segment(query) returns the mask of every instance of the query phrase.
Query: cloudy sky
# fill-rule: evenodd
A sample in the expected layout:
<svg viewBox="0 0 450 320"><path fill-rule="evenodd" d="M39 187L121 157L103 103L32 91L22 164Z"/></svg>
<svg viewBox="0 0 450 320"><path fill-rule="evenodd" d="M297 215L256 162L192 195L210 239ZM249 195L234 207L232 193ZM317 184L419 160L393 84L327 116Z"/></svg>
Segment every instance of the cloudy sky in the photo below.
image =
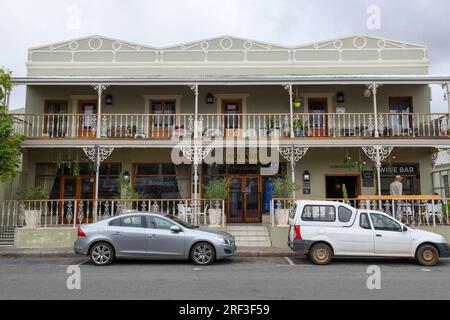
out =
<svg viewBox="0 0 450 320"><path fill-rule="evenodd" d="M365 34L427 45L430 51L430 74L450 75L450 1L446 0L280 0L129 0L0 0L0 11L2 18L0 25L0 64L12 70L16 76L26 75L25 65L27 48L88 35L97 34L149 45L162 46L226 34L252 39L289 45L296 45L356 34ZM433 88L433 111L443 111L447 109L442 89L437 86ZM379 28L368 28L367 23L370 14L366 13L370 6L379 6L381 18ZM24 88L16 88L12 97L12 109L23 107L24 101Z"/></svg>

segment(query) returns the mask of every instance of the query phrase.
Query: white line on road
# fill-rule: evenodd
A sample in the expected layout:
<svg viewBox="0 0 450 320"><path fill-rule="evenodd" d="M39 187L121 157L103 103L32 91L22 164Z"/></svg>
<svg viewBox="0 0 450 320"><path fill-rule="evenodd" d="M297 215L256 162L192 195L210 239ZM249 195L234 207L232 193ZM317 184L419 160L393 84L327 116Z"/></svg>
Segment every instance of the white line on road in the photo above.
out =
<svg viewBox="0 0 450 320"><path fill-rule="evenodd" d="M284 257L287 262L291 265L293 265L291 266L295 265L291 259L287 257Z"/></svg>
<svg viewBox="0 0 450 320"><path fill-rule="evenodd" d="M296 264L298 265L282 264L278 264L277 267L313 267L313 265L300 265Z"/></svg>
<svg viewBox="0 0 450 320"><path fill-rule="evenodd" d="M80 266L90 261L90 259L87 259L77 264L71 264L73 265ZM61 267L67 267L72 265L58 265Z"/></svg>

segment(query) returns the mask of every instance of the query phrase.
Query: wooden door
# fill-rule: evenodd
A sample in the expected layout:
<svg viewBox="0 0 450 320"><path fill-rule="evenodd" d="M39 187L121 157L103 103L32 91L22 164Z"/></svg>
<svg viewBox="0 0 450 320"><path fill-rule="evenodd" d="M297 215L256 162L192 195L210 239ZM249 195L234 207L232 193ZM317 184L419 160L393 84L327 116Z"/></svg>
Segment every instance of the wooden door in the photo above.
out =
<svg viewBox="0 0 450 320"><path fill-rule="evenodd" d="M97 122L97 100L82 100L84 101L79 101L78 112L79 113L78 137L83 138L92 138L96 136L96 131L99 126Z"/></svg>
<svg viewBox="0 0 450 320"><path fill-rule="evenodd" d="M327 112L328 114L327 98L311 98L308 100L309 112L310 116L309 117L309 124L308 136L319 137L328 136L328 119Z"/></svg>
<svg viewBox="0 0 450 320"><path fill-rule="evenodd" d="M228 99L222 101L222 107L223 119L224 131L225 137L235 137L239 135L240 130L242 127L242 99Z"/></svg>

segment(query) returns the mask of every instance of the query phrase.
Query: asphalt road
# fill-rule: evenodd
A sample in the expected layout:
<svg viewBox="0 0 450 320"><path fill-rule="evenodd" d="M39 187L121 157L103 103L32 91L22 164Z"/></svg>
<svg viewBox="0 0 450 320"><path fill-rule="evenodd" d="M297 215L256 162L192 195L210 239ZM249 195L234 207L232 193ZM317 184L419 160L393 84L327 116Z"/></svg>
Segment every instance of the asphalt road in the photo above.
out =
<svg viewBox="0 0 450 320"><path fill-rule="evenodd" d="M430 268L421 267L411 260L369 260L347 259L336 260L329 266L315 266L303 257L286 259L282 257L264 258L237 257L219 262L208 267L198 267L186 262L121 261L106 267L98 267L91 265L84 256L72 258L0 258L0 299L170 299L255 299L259 300L272 299L450 299L450 259L442 260L438 266ZM66 272L69 265L80 265L81 277L81 290L68 290L65 282L69 276ZM377 265L381 272L381 290L368 290L366 283L368 279L367 268L372 265Z"/></svg>

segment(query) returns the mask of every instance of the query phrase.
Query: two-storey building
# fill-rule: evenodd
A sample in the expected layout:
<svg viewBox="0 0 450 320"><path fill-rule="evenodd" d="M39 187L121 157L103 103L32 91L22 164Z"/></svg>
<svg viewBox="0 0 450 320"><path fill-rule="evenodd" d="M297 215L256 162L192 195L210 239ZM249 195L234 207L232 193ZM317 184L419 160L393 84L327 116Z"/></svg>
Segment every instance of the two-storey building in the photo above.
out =
<svg viewBox="0 0 450 320"><path fill-rule="evenodd" d="M133 191L139 194L141 209L147 209L153 205L160 209L178 213L178 203L192 199L203 199L204 187L211 179L222 177L227 180L228 197L224 203L227 222L261 222L270 209L270 195L274 178L287 177L302 185L295 195L302 198L356 198L361 195L387 194L394 175L403 175L403 193L409 195L432 194L433 155L440 149L450 148L448 113L432 113L431 107L431 84L441 84L448 96L450 77L429 75L427 46L365 36L356 36L292 47L227 36L191 42L160 48L98 36L92 36L33 48L28 53L27 76L14 78L15 85L27 85L25 114L16 114L16 130L28 137L23 146L22 189L38 186L61 204L47 204L49 217L57 212L60 221L73 221L73 215L83 217L116 210L121 197L120 180L129 178ZM263 157L262 148L269 149L267 156L280 158L280 165L271 171ZM229 160L224 163L208 163L212 155ZM183 155L185 164L173 163ZM92 160L98 159L99 172ZM95 198L102 199L94 206Z"/></svg>

